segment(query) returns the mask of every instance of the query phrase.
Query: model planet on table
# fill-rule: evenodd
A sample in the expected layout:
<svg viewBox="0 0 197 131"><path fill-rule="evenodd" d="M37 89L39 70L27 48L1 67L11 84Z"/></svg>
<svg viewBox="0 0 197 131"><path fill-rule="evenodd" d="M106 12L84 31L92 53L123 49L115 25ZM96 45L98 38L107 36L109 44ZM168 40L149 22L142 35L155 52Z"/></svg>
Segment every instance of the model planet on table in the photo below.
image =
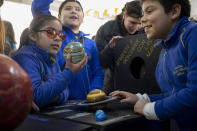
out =
<svg viewBox="0 0 197 131"><path fill-rule="evenodd" d="M33 93L32 88L32 84L30 79L26 72L18 65L15 61L8 57L0 54L0 129L1 131L8 130L12 130L16 128L26 117L31 109Z"/></svg>
<svg viewBox="0 0 197 131"><path fill-rule="evenodd" d="M90 91L87 96L87 102L89 103L98 102L106 99L107 98L105 92L99 89L95 89L95 90Z"/></svg>

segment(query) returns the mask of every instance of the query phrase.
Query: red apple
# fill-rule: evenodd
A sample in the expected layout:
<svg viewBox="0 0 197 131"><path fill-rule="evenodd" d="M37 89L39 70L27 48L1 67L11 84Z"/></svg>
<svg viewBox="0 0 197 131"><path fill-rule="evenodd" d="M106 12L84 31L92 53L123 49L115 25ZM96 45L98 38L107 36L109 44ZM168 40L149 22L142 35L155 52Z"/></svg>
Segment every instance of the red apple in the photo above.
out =
<svg viewBox="0 0 197 131"><path fill-rule="evenodd" d="M18 126L25 119L29 112L31 108L33 93L32 88L32 84L30 79L26 72L18 65L15 61L8 57L0 54L0 130L12 130Z"/></svg>

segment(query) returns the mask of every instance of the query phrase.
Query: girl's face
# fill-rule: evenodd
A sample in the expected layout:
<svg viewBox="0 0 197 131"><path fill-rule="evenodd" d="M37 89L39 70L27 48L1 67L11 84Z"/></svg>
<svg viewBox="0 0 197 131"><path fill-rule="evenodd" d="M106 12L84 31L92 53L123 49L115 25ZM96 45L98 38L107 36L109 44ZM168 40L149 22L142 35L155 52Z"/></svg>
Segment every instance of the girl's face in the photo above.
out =
<svg viewBox="0 0 197 131"><path fill-rule="evenodd" d="M125 28L130 35L134 34L135 32L139 30L140 20L140 18L131 17L124 14L123 13L124 24Z"/></svg>
<svg viewBox="0 0 197 131"><path fill-rule="evenodd" d="M66 3L62 9L61 14L60 16L59 14L59 18L63 24L68 26L72 29L79 30L79 28L81 24L83 21L83 19L84 15L81 7L78 3L74 2L69 2L67 3Z"/></svg>
<svg viewBox="0 0 197 131"><path fill-rule="evenodd" d="M141 19L142 26L144 27L146 33L148 38L151 39L161 39L165 40L173 28L176 23L177 22L173 22L172 17L172 15L170 11L167 15L165 12L163 7L158 1L148 0L144 2L143 1L142 7L143 17Z"/></svg>
<svg viewBox="0 0 197 131"><path fill-rule="evenodd" d="M56 55L60 48L62 44L62 42L64 38L64 36L62 32L62 27L61 23L57 20L54 20L50 21L37 32L35 36L34 34L34 40L39 47L43 49L48 51L51 55Z"/></svg>

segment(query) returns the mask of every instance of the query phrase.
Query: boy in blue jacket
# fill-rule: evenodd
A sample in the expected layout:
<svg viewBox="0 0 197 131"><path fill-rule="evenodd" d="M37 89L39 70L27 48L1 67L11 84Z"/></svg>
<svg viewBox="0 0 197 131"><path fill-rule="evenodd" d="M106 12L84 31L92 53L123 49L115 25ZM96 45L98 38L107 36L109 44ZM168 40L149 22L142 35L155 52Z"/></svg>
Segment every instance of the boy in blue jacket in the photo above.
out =
<svg viewBox="0 0 197 131"><path fill-rule="evenodd" d="M75 74L81 70L86 64L87 56L84 57L83 60L76 64L70 63L70 55L68 56L66 65L63 71L61 72L58 62L56 62L57 58L57 54L65 37L62 31L62 26L60 21L56 17L49 15L41 15L34 18L31 23L29 28L24 31L22 38L22 42L24 42L23 46L11 57L18 62L21 67L27 72L30 77L33 87L33 98L35 103L41 108L49 104L60 104L66 102L68 98L69 92L68 85L72 80Z"/></svg>
<svg viewBox="0 0 197 131"><path fill-rule="evenodd" d="M118 95L124 98L120 101L129 103L134 104L134 111L145 116L147 119L154 120L159 120L174 119L177 121L180 131L197 131L197 42L197 36L196 38L197 30L197 24L188 20L190 13L191 6L189 0L141 0L141 3L143 12L143 16L141 20L142 25L144 28L147 35L148 39L161 39L156 45L162 46L162 49L156 70L156 78L159 85L163 93L161 94L150 95L144 94L134 94L126 92L120 91L111 92L111 96Z"/></svg>
<svg viewBox="0 0 197 131"><path fill-rule="evenodd" d="M65 61L63 55L63 50L66 45L72 41L79 41L83 43L86 52L88 57L87 65L78 73L75 75L72 81L69 85L69 99L86 99L87 94L92 90L95 89L101 89L103 88L103 84L104 74L100 65L97 48L95 42L92 40L85 37L87 35L78 29L83 21L84 16L83 9L79 1L75 0L66 0L60 5L58 17L62 23L63 29L63 33L67 36L65 41L64 39L60 50L58 54L59 58L59 63L61 67L62 68L65 63ZM50 5L54 0L34 0L32 3L32 10L33 16L36 16L42 14L50 14L50 13L49 9Z"/></svg>

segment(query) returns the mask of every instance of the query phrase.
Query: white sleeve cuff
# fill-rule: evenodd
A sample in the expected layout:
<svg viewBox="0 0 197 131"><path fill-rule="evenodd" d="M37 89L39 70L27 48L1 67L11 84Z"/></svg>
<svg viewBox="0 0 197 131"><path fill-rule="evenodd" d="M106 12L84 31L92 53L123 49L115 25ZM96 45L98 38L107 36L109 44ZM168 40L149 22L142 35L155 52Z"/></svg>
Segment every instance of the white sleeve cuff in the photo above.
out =
<svg viewBox="0 0 197 131"><path fill-rule="evenodd" d="M139 93L136 94L136 95L138 98L138 100L143 99L148 100L150 103L150 99L148 95L147 94L143 94L143 95Z"/></svg>
<svg viewBox="0 0 197 131"><path fill-rule="evenodd" d="M144 106L143 113L146 118L146 119L151 120L159 120L159 119L156 114L154 109L155 105L155 102L150 102L152 103L148 103Z"/></svg>

